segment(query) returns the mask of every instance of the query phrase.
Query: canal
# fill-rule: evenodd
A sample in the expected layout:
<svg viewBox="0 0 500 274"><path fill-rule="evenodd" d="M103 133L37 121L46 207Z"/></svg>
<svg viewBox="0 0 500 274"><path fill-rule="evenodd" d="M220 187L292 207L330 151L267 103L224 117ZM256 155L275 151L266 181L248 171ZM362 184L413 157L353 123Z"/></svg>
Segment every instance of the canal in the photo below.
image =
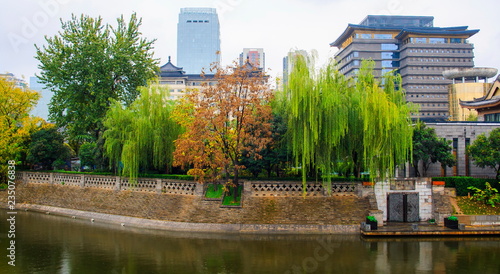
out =
<svg viewBox="0 0 500 274"><path fill-rule="evenodd" d="M8 251L9 247L7 213L1 209L1 248L0 273L253 273L442 273L500 273L500 238L472 238L414 239L410 238L365 240L356 235L264 235L208 234L179 233L124 227L32 212L17 212L15 227L15 266L9 265Z"/></svg>

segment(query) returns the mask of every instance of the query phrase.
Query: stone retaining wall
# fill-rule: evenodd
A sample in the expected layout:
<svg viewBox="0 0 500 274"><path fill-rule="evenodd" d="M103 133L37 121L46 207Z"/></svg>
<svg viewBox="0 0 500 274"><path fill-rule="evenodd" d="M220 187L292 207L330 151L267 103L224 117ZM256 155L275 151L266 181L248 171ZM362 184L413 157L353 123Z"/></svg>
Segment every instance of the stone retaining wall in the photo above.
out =
<svg viewBox="0 0 500 274"><path fill-rule="evenodd" d="M353 234L359 232L359 225L305 225L283 224L229 224L207 223L192 223L152 220L140 218L107 214L83 211L56 207L35 205L20 205L21 209L81 219L85 219L91 222L116 224L116 225L173 231L192 232L213 232L261 234Z"/></svg>
<svg viewBox="0 0 500 274"><path fill-rule="evenodd" d="M47 206L105 214L173 222L178 222L188 225L193 223L204 224L223 224L246 225L238 229L243 231L309 231L313 229L319 233L326 231L342 233L346 231L352 231L352 226L356 226L356 232L360 231L359 226L371 209L368 198L362 198L355 195L345 196L340 195L309 197L256 197L244 192L243 206L239 208L222 208L219 201L205 201L202 195L188 195L151 191L118 190L117 188L83 187L79 185L33 182L29 183L18 183L16 190L16 204ZM7 192L0 192L0 204L7 206Z"/></svg>

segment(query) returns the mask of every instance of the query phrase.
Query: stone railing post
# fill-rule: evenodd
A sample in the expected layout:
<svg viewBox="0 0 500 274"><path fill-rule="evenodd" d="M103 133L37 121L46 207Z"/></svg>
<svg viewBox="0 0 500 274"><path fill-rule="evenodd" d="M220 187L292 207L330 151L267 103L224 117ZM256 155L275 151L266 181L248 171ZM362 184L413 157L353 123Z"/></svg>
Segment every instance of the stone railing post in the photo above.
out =
<svg viewBox="0 0 500 274"><path fill-rule="evenodd" d="M51 172L50 174L49 181L50 184L54 184L54 175L53 177L54 173Z"/></svg>
<svg viewBox="0 0 500 274"><path fill-rule="evenodd" d="M156 189L155 189L157 194L161 194L162 192L163 184L161 179L156 179Z"/></svg>
<svg viewBox="0 0 500 274"><path fill-rule="evenodd" d="M121 189L121 177L119 176L115 176L115 185L114 190L116 191L120 191Z"/></svg>
<svg viewBox="0 0 500 274"><path fill-rule="evenodd" d="M80 187L83 188L85 187L85 176L86 175L82 174L80 176Z"/></svg>
<svg viewBox="0 0 500 274"><path fill-rule="evenodd" d="M203 196L204 192L204 184L198 183L199 182L194 182L195 184L194 195L197 196Z"/></svg>
<svg viewBox="0 0 500 274"><path fill-rule="evenodd" d="M247 195L251 196L252 192L251 182L249 181L243 181L241 182L243 185L243 193L245 193Z"/></svg>

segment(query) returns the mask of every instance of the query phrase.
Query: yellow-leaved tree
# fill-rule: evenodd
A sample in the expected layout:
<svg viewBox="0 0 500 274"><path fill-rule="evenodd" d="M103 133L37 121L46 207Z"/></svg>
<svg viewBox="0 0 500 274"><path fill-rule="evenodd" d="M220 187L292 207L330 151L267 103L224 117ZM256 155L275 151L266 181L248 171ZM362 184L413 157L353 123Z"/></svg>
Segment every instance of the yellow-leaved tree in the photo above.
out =
<svg viewBox="0 0 500 274"><path fill-rule="evenodd" d="M29 142L30 137L33 132L41 128L50 126L44 120L38 117L30 117L29 113L36 104L41 95L38 92L25 88L17 86L15 82L5 77L0 77L0 168L0 183L6 182L7 161L12 160L18 161L22 158L22 154L25 153L26 146Z"/></svg>

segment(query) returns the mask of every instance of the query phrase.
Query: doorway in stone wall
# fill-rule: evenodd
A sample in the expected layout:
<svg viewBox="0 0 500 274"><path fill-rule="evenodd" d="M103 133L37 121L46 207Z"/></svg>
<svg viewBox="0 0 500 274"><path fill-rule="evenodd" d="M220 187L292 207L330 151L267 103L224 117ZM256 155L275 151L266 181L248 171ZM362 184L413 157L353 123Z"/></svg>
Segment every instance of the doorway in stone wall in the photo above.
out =
<svg viewBox="0 0 500 274"><path fill-rule="evenodd" d="M420 221L419 212L419 193L390 193L387 198L388 214L388 221L393 222L416 222Z"/></svg>

